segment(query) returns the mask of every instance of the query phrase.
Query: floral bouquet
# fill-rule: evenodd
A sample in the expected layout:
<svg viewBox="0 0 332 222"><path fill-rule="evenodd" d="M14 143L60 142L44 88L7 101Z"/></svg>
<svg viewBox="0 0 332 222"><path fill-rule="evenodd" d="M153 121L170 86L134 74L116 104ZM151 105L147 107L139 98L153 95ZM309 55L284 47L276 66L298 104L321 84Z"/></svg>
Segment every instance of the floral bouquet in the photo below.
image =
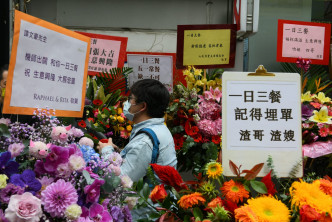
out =
<svg viewBox="0 0 332 222"><path fill-rule="evenodd" d="M272 170L260 180L256 179L257 175L263 167L263 163L255 165L251 170L241 170L230 160L231 168L236 177L232 179L228 179L222 176L223 169L221 164L217 162L209 162L204 169L203 173L196 177L196 180L184 182L179 174L173 167L151 164L152 169L161 181L160 183L149 174L150 182L155 186L150 193L147 185L142 186L138 184L136 188L139 193L143 191L144 195L139 200L139 206L143 203L148 203L153 209L145 221L203 221L207 222L220 221L267 221L265 222L312 221L316 220L323 221L331 221L332 198L331 194L332 182L331 178L325 179L317 179L311 183L304 182L300 180L288 185L287 198L282 198L283 193L279 193L275 185L272 180Z"/></svg>
<svg viewBox="0 0 332 222"><path fill-rule="evenodd" d="M93 150L93 140L83 136L83 132L76 128L61 125L59 121L50 115L49 111L37 110L35 123L31 126L19 123L10 124L8 120L2 119L0 124L2 140L1 146L2 152L0 156L0 221L31 221L132 221L130 210L135 206L135 193L131 191L132 182L128 176L124 175L120 176L120 166L123 160L118 153L114 153L107 159L102 158Z"/></svg>
<svg viewBox="0 0 332 222"><path fill-rule="evenodd" d="M191 170L196 175L200 172L206 163L217 159L221 141L221 84L220 73L217 72L207 77L211 80L203 77L202 71L193 67L189 67L184 72L185 78L187 82L187 88L183 85L177 85L171 97L171 103L167 111L167 125L173 135L176 151L177 149L178 165L181 171L187 171ZM204 87L209 87L209 91L203 91Z"/></svg>
<svg viewBox="0 0 332 222"><path fill-rule="evenodd" d="M323 160L327 155L332 153L332 102L330 98L325 96L324 92L320 92L317 94L311 94L309 90L308 92L302 94L301 100L302 104L302 128L303 148L303 152L304 156L312 158L323 157ZM329 163L320 163L318 168L322 168L322 165L329 165ZM312 166L313 158L309 166ZM323 172L321 176L325 174L329 172ZM328 167L324 169L328 171ZM332 162L329 159L328 162ZM323 169L318 170L322 171Z"/></svg>

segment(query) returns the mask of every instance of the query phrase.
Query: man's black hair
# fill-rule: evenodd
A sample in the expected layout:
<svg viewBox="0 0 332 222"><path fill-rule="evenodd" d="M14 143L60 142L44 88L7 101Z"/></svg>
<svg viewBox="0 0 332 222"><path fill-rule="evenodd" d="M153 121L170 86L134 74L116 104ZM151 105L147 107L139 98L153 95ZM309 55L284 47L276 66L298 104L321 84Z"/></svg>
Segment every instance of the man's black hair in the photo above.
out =
<svg viewBox="0 0 332 222"><path fill-rule="evenodd" d="M2 66L0 72L0 82L3 78L3 73L4 71L8 71L8 64L6 64Z"/></svg>
<svg viewBox="0 0 332 222"><path fill-rule="evenodd" d="M146 102L147 106L147 112L150 117L155 118L162 118L164 115L167 107L168 107L170 95L168 91L164 85L160 82L156 80L150 79L145 79L134 83L130 90L132 95L133 94L136 98L136 103L145 102Z"/></svg>

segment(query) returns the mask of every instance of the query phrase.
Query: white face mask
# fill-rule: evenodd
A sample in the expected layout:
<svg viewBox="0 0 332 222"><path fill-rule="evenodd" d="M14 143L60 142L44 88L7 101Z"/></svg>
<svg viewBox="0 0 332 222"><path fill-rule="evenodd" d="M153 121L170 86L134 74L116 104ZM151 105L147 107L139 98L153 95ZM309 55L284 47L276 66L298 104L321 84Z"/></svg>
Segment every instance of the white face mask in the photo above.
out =
<svg viewBox="0 0 332 222"><path fill-rule="evenodd" d="M135 113L130 113L129 110L131 106L131 104L128 100L124 103L123 112L125 116L128 120L133 121L134 115L140 112L141 111L139 111ZM137 105L136 103L135 105Z"/></svg>

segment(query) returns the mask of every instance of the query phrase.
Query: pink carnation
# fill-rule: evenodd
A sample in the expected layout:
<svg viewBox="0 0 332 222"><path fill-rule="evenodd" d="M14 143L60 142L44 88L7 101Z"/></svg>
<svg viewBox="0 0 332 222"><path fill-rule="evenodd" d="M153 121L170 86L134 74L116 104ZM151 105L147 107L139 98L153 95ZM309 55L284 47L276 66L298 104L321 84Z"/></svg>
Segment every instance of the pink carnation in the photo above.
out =
<svg viewBox="0 0 332 222"><path fill-rule="evenodd" d="M200 131L203 134L211 136L221 135L222 129L222 119L220 118L218 119L213 121L213 120L204 119L199 121L197 124L198 127Z"/></svg>
<svg viewBox="0 0 332 222"><path fill-rule="evenodd" d="M5 211L5 217L10 221L23 221L36 222L40 221L40 219L42 215L41 200L34 196L29 192L27 192L20 195L12 195L9 202L8 207Z"/></svg>
<svg viewBox="0 0 332 222"><path fill-rule="evenodd" d="M59 217L63 216L65 211L67 207L73 204L77 203L78 197L76 190L70 182L66 182L62 179L61 179L56 182L46 187L46 189L41 193L42 197L42 203L44 206L44 210L48 212L53 217Z"/></svg>
<svg viewBox="0 0 332 222"><path fill-rule="evenodd" d="M23 150L25 146L21 143L12 143L14 144L10 144L8 148L8 150L11 154L12 159L13 158L19 156L20 154Z"/></svg>

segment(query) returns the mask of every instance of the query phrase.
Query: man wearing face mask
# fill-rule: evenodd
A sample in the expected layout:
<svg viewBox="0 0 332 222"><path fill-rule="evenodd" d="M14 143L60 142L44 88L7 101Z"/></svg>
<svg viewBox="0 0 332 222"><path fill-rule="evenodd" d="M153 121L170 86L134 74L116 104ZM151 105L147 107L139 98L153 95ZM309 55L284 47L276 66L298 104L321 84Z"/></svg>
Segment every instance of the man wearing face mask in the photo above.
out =
<svg viewBox="0 0 332 222"><path fill-rule="evenodd" d="M124 105L123 112L128 119L134 122L133 128L130 135L129 142L120 153L124 161L121 167L121 174L127 174L133 181L137 181L146 175L146 170L150 163L154 162L160 165L176 167L177 162L174 141L170 132L164 123L164 115L169 102L169 93L165 86L157 80L147 79L136 82L131 88L130 91L131 93ZM102 155L107 158L114 150L115 146L110 138L108 143L99 143L98 147ZM152 130L155 134L159 143L159 149L156 156L152 139L147 134L140 131L143 128Z"/></svg>

